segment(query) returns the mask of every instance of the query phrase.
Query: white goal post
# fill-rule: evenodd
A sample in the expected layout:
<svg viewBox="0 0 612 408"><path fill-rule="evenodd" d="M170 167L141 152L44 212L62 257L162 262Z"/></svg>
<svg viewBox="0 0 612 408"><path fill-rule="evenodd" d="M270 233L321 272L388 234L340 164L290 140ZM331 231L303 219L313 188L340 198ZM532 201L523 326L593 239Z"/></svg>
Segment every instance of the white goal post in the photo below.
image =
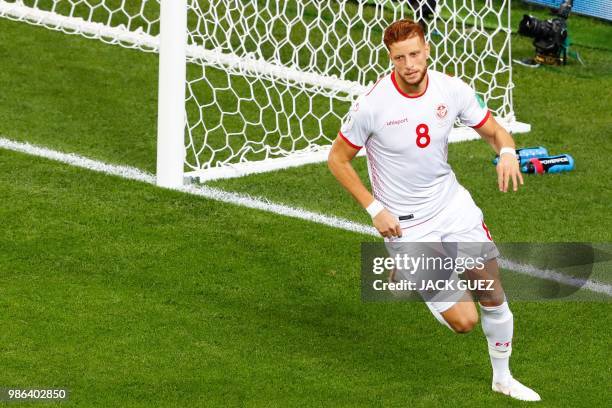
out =
<svg viewBox="0 0 612 408"><path fill-rule="evenodd" d="M461 77L473 86L500 122L514 133L530 131L529 125L515 121L512 99L510 0L133 0L0 0L0 16L148 52L159 52L159 78L157 179L160 186L175 187L194 177L202 181L277 169L325 160L329 148L352 101L380 76L388 72L391 66L382 39L383 29L394 20L407 17L421 19L427 27L427 37L432 49L431 67ZM450 138L451 142L476 138L474 130L457 125ZM423 19L423 9L435 5L427 19Z"/></svg>

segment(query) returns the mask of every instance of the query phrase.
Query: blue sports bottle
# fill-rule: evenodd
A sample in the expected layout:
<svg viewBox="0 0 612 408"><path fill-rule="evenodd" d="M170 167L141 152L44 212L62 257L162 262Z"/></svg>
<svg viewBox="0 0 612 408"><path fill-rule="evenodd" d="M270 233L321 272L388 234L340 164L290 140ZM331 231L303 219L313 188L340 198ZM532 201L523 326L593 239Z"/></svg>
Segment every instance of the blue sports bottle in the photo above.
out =
<svg viewBox="0 0 612 408"><path fill-rule="evenodd" d="M538 174L567 172L573 170L575 166L573 157L568 154L563 154L554 156L546 157L532 158L521 165L521 172L530 174L534 173Z"/></svg>

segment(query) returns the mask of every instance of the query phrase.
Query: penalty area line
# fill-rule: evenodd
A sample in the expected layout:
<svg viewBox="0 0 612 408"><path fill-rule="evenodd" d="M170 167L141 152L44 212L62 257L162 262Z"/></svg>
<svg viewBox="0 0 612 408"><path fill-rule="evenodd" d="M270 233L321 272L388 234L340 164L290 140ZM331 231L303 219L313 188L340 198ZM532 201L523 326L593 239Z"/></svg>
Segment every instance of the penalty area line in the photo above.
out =
<svg viewBox="0 0 612 408"><path fill-rule="evenodd" d="M379 234L372 226L361 224L335 216L326 215L299 208L273 202L245 194L230 192L213 187L189 185L170 189L205 198L303 220L335 228L380 238ZM109 164L72 153L65 153L23 142L18 142L0 136L0 148L23 153L64 163L73 166L105 174L142 182L156 186L156 179L154 175L131 166ZM612 286L604 283L571 277L554 271L539 269L531 265L520 264L500 258L500 267L522 274L545 280L553 281L566 285L585 289L594 292L612 296Z"/></svg>

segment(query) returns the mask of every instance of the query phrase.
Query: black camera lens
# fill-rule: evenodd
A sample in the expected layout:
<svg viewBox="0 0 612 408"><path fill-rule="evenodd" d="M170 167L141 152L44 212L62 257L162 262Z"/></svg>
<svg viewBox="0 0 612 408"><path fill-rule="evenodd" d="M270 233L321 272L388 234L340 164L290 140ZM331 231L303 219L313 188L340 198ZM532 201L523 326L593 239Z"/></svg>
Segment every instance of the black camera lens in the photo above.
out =
<svg viewBox="0 0 612 408"><path fill-rule="evenodd" d="M525 14L519 25L519 34L534 38L538 38L550 36L549 30L547 26L546 21L540 21L535 17Z"/></svg>

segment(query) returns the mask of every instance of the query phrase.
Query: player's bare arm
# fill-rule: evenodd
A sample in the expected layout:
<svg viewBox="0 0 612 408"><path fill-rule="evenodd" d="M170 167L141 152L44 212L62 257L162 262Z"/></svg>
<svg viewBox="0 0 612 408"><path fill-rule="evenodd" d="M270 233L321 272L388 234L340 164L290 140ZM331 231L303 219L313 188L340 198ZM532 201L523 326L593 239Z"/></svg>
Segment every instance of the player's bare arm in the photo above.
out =
<svg viewBox="0 0 612 408"><path fill-rule="evenodd" d="M511 135L490 115L485 124L479 128L475 129L480 136L489 143L492 147L500 156L496 169L498 177L498 184L500 191L507 192L511 179L513 184L513 190L517 192L519 183L524 184L518 161L515 154L515 144Z"/></svg>
<svg viewBox="0 0 612 408"><path fill-rule="evenodd" d="M328 165L331 172L339 182L358 202L364 209L368 209L375 201L373 196L364 185L352 165L352 160L359 150L351 146L339 137L333 143L328 159ZM374 226L382 236L387 238L396 237L401 237L402 232L398 219L385 208L381 208L377 213L371 213Z"/></svg>

